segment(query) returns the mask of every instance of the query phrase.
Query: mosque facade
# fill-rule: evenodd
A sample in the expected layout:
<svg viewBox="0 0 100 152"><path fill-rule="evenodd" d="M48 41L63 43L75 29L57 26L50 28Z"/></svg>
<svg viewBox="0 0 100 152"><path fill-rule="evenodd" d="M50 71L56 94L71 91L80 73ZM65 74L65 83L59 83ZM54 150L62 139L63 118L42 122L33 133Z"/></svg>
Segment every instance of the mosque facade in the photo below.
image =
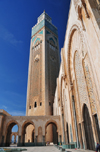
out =
<svg viewBox="0 0 100 152"><path fill-rule="evenodd" d="M56 89L53 109L54 111L54 115L60 115L61 120L62 136L62 141L66 144L74 143L78 147L91 150L95 149L96 142L100 143L100 95L99 90L100 84L100 59L99 61L100 53L100 20L99 22L100 16L100 1L92 0L71 0L70 8L67 28L65 38L64 46L61 51L61 58L62 60L60 65L60 69L59 76L57 79L57 85Z"/></svg>

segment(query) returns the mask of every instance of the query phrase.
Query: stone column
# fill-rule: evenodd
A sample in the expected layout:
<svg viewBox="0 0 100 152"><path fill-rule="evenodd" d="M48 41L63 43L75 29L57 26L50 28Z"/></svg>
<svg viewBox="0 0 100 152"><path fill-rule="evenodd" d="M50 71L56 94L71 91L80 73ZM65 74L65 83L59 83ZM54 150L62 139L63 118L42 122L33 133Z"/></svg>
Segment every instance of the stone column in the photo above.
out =
<svg viewBox="0 0 100 152"><path fill-rule="evenodd" d="M84 123L84 122L81 123L82 129L82 133L83 145L84 149L87 149L87 146L85 136Z"/></svg>
<svg viewBox="0 0 100 152"><path fill-rule="evenodd" d="M16 135L14 135L14 145L16 142Z"/></svg>
<svg viewBox="0 0 100 152"><path fill-rule="evenodd" d="M35 145L37 145L37 137L39 136L35 136Z"/></svg>
<svg viewBox="0 0 100 152"><path fill-rule="evenodd" d="M58 135L58 143L60 143L60 135Z"/></svg>
<svg viewBox="0 0 100 152"><path fill-rule="evenodd" d="M75 105L74 96L72 96L72 104L73 108L74 120L75 128L76 138L77 144L77 148L79 148L79 143L78 136L77 123L76 118Z"/></svg>
<svg viewBox="0 0 100 152"><path fill-rule="evenodd" d="M65 133L65 137L67 137L65 139L67 145L68 143L68 139L67 130Z"/></svg>
<svg viewBox="0 0 100 152"><path fill-rule="evenodd" d="M62 114L62 118L63 128L63 141L65 145L65 133L64 120L64 114Z"/></svg>
<svg viewBox="0 0 100 152"><path fill-rule="evenodd" d="M18 132L18 139L17 144L18 146L22 146L22 127L19 123L18 127L19 125Z"/></svg>
<svg viewBox="0 0 100 152"><path fill-rule="evenodd" d="M62 138L61 140L62 136L60 134L58 137L58 142L61 143L62 143Z"/></svg>
<svg viewBox="0 0 100 152"><path fill-rule="evenodd" d="M45 135L43 135L42 137L43 141L42 139L43 142L44 147L45 145Z"/></svg>
<svg viewBox="0 0 100 152"><path fill-rule="evenodd" d="M5 142L6 146L10 147L8 146L10 146L10 142L11 132L11 128L9 127L7 131L6 142L5 140L6 144Z"/></svg>
<svg viewBox="0 0 100 152"><path fill-rule="evenodd" d="M83 145L82 134L81 123L79 123L78 126L78 131L79 135L78 133L79 137L80 148L83 149Z"/></svg>
<svg viewBox="0 0 100 152"><path fill-rule="evenodd" d="M18 146L22 146L21 137L21 135L18 135Z"/></svg>

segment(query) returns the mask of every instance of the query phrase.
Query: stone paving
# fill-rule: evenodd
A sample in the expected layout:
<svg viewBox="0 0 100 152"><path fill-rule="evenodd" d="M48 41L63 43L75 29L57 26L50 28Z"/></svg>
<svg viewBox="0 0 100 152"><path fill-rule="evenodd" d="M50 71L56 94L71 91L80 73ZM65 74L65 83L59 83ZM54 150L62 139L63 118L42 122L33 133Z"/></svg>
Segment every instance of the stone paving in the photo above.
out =
<svg viewBox="0 0 100 152"><path fill-rule="evenodd" d="M60 152L62 151L58 149L54 146L46 146L44 147L26 147L24 148L28 150L26 151L22 151L25 152ZM67 149L64 151L69 152L95 152L91 150L75 149L77 150L73 149ZM21 146L21 148L22 148L22 147Z"/></svg>
<svg viewBox="0 0 100 152"><path fill-rule="evenodd" d="M61 151L56 148L57 147L52 146L45 146L41 147L26 147L24 148L28 150L26 151L21 151L24 152L59 152ZM21 148L22 148L22 147L21 146Z"/></svg>
<svg viewBox="0 0 100 152"><path fill-rule="evenodd" d="M21 151L24 152L60 152L62 151L58 149L54 146L50 146L36 147L16 147L12 146L14 147L8 147L11 148L18 148L19 150L19 148L23 149L27 149L27 151ZM91 150L77 149L67 149L63 152L95 152ZM6 146L6 148L7 148L7 147Z"/></svg>
<svg viewBox="0 0 100 152"><path fill-rule="evenodd" d="M66 152L94 152L96 151L90 150L78 149L66 149Z"/></svg>
<svg viewBox="0 0 100 152"><path fill-rule="evenodd" d="M57 149L57 148L53 146L49 146L35 147L20 147L12 146L10 147L5 147L9 149L15 149L13 148L17 149L15 148L20 149L28 149L26 150L21 152L59 152L61 151ZM3 146L2 148L4 148Z"/></svg>

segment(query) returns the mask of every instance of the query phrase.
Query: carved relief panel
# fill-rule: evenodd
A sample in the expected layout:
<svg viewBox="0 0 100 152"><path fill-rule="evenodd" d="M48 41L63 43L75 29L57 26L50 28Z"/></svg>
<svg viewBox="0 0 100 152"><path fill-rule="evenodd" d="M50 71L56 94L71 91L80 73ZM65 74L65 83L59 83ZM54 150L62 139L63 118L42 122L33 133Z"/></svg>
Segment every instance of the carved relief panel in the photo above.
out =
<svg viewBox="0 0 100 152"><path fill-rule="evenodd" d="M96 112L95 99L93 88L92 82L90 74L88 65L85 63L85 60L83 63L84 71L84 73L86 81L88 93L89 99L90 101L90 105L92 113L93 114L97 113Z"/></svg>

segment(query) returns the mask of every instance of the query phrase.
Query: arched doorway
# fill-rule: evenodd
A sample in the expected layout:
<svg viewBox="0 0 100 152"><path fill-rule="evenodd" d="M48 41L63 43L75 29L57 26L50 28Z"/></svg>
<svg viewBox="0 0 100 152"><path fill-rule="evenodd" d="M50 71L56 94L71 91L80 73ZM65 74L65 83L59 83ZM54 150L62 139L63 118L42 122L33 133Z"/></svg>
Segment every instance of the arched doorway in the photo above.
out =
<svg viewBox="0 0 100 152"><path fill-rule="evenodd" d="M33 122L25 122L22 127L22 144L24 147L25 143L30 143L34 142L34 137L35 127Z"/></svg>
<svg viewBox="0 0 100 152"><path fill-rule="evenodd" d="M58 144L58 137L57 126L54 122L50 122L46 125L45 130L46 130L45 135L45 140L47 144L49 142L49 143ZM51 135L50 133L51 131ZM50 131L50 129L51 129L51 130ZM51 136L52 136L52 137L51 138ZM51 140L51 139L52 139L53 140ZM49 139L50 139L50 140L49 140Z"/></svg>
<svg viewBox="0 0 100 152"><path fill-rule="evenodd" d="M85 136L87 149L91 150L95 150L95 146L93 134L91 121L88 109L86 104L84 104L83 111L84 127L85 132Z"/></svg>
<svg viewBox="0 0 100 152"><path fill-rule="evenodd" d="M13 132L13 128L15 128L14 131L18 132L18 125L17 125L17 122L12 122L7 125L7 129L6 129L6 143L5 143L5 146L10 146L11 143L12 133ZM13 138L13 140L15 139ZM14 143L14 141L13 142ZM15 127L14 126L15 126Z"/></svg>

